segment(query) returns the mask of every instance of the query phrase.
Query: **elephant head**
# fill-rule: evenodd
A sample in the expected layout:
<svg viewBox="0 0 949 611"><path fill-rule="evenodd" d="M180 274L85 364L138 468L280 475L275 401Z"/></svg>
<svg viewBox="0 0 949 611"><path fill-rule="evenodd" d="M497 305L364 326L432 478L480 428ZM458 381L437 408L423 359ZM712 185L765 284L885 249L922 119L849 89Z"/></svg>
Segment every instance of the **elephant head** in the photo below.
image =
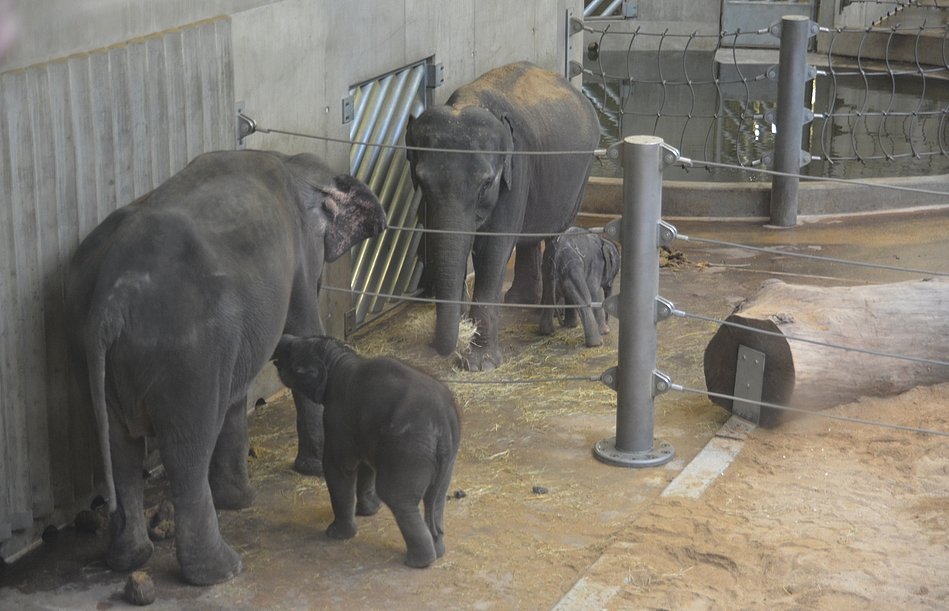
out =
<svg viewBox="0 0 949 611"><path fill-rule="evenodd" d="M328 367L320 351L313 349L312 345L290 334L283 334L274 352L273 359L281 382L289 388L298 389L310 400L322 403L328 381Z"/></svg>
<svg viewBox="0 0 949 611"><path fill-rule="evenodd" d="M426 228L453 233L434 233L429 238L435 297L452 303L438 303L436 307L435 347L440 354L449 355L456 346L468 257L474 242L474 232L489 226L500 196L512 187L512 154L515 139L510 121L504 116L498 117L480 106L434 106L409 123L405 134L408 147L485 151L481 153L455 153L409 149L407 154L414 186L421 189L427 208Z"/></svg>

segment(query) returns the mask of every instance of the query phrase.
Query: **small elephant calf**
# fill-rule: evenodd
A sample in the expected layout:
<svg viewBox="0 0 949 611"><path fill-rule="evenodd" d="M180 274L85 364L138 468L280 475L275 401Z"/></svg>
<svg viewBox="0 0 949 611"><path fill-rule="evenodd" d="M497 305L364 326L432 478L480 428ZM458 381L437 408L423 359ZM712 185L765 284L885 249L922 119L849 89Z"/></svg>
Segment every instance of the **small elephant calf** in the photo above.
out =
<svg viewBox="0 0 949 611"><path fill-rule="evenodd" d="M393 513L407 546L406 565L419 568L426 567L445 552L443 519L446 497L460 440L460 417L454 397L444 384L396 359L384 357L364 359L338 340L324 336L305 338L283 335L273 356L280 378L289 388L324 406L324 473L335 519L325 532L330 538L347 539L356 535L355 515L372 515L379 509L381 499ZM424 507L424 521L419 509L420 500Z"/></svg>
<svg viewBox="0 0 949 611"><path fill-rule="evenodd" d="M589 304L602 301L611 294L612 285L619 268L619 255L616 246L608 240L578 227L571 227L563 234L549 242L544 252L543 267L545 293L543 304L556 304L562 299L565 305L584 306L579 308L565 308L563 326L576 327L578 309L583 324L586 346L590 347L602 345L602 335L609 332L606 312L601 308L593 309ZM554 334L553 309L543 309L539 331L543 335Z"/></svg>

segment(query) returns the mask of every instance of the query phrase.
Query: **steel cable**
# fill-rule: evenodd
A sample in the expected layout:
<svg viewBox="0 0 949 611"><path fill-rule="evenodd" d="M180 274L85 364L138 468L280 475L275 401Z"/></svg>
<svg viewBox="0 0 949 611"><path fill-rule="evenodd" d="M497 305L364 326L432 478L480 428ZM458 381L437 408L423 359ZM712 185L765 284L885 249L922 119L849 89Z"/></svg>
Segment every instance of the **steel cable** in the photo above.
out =
<svg viewBox="0 0 949 611"><path fill-rule="evenodd" d="M720 393L683 386L674 383L670 385L670 390L730 400L736 400L759 406L807 415L821 418L902 431L936 436L949 437L949 432L933 429L927 429L852 417L826 413L821 411L814 411L762 401L757 401Z"/></svg>

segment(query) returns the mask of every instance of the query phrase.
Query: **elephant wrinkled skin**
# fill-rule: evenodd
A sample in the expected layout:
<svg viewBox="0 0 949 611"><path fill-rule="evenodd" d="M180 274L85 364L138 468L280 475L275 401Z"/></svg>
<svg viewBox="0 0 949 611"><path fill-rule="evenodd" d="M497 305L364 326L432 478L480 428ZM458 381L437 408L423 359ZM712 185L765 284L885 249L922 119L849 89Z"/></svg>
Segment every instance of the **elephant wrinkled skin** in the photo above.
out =
<svg viewBox="0 0 949 611"><path fill-rule="evenodd" d="M601 303L611 295L613 283L619 269L619 255L617 247L610 241L581 228L573 227L550 242L544 252L543 271L546 291L542 300L544 304L555 305L562 299L565 305L579 307L565 307L563 325L567 327L577 326L578 313L584 329L586 347L601 346L603 334L609 333L608 315L602 307L593 308L591 304L595 302ZM541 316L540 333L544 335L554 334L553 309L544 309Z"/></svg>
<svg viewBox="0 0 949 611"><path fill-rule="evenodd" d="M460 423L458 407L450 390L442 383L396 359L384 357L363 359L335 338L327 337L297 338L287 334L281 340L274 355L279 374L284 384L325 405L325 475L335 519L325 532L330 538L347 539L356 535L355 515L372 515L379 509L380 498L393 513L407 546L405 564L418 568L426 567L444 554L444 512L447 493L460 440ZM420 501L424 507L424 519L419 510Z"/></svg>
<svg viewBox="0 0 949 611"><path fill-rule="evenodd" d="M334 172L312 154L289 156L265 151L223 151L201 155L153 191L111 214L80 244L67 273L66 298L69 349L77 380L95 410L108 488L113 537L106 561L115 570L131 570L145 563L152 553L143 514L143 481L144 435L154 434L170 482L176 513L176 551L185 581L206 585L230 579L241 570L240 556L221 538L215 509L242 508L252 503L246 463L248 450L246 397L250 384L271 357L282 333L323 333L318 304L319 279L325 261L335 260L364 238L378 234L385 226L385 215L377 199L366 186L350 176ZM302 458L320 467L322 435L319 406L296 395L298 409Z"/></svg>
<svg viewBox="0 0 949 611"><path fill-rule="evenodd" d="M504 299L511 303L537 303L541 296L541 237L502 235L513 233L551 235L561 232L574 222L599 139L599 123L591 103L562 77L526 62L496 68L454 92L445 105L431 107L409 123L405 138L409 147L473 150L475 154L408 149L413 180L426 201L426 227L440 231L429 236L429 262L435 297L442 301L436 305L435 347L443 356L452 353L457 342L468 256L472 255L475 280L470 316L478 326L467 365L470 370L491 370L503 362L498 337L498 306L490 304L499 302L506 267L516 244L517 249L513 285ZM555 155L525 155L518 152L574 151Z"/></svg>

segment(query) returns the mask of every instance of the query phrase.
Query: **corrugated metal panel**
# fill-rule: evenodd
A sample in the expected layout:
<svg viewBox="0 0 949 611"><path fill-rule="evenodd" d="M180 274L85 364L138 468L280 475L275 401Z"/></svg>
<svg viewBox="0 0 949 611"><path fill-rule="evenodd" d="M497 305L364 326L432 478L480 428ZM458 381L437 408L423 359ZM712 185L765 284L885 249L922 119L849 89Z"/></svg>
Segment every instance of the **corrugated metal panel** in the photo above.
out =
<svg viewBox="0 0 949 611"><path fill-rule="evenodd" d="M358 144L351 148L351 172L370 187L379 198L387 214L389 229L379 236L362 243L355 256L351 287L358 292L398 295L415 292L421 272L417 254L421 233L401 230L397 228L421 228L418 215L421 196L413 188L406 156L403 150ZM410 115L419 115L424 108L426 65L422 62L356 87L350 92L354 100L354 120L350 135L354 141L393 145L404 143L404 132ZM381 312L387 299L360 294L354 298L355 308L349 326L350 330L366 321L367 315Z"/></svg>
<svg viewBox="0 0 949 611"><path fill-rule="evenodd" d="M235 120L229 20L221 18L0 76L0 435L0 552L7 558L24 548L46 525L66 521L94 492L95 466L99 461L91 417L69 383L69 367L65 353L63 319L63 268L80 240L113 210L157 186L202 151L235 148Z"/></svg>

